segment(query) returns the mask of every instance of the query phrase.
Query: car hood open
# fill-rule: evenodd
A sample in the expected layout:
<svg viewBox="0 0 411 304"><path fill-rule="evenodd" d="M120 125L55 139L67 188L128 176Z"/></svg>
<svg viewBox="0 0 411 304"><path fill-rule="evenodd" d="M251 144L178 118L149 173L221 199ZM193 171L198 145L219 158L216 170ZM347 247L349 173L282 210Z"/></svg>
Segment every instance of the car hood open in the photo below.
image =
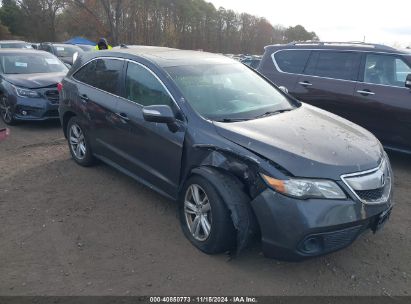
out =
<svg viewBox="0 0 411 304"><path fill-rule="evenodd" d="M294 176L301 177L328 178L336 180L343 174L367 170L377 167L381 161L383 154L381 146L377 139L368 131L344 119L325 111L309 105L303 104L300 108L284 113L248 121L229 123L214 122L218 133L227 139L279 165L287 170Z"/></svg>
<svg viewBox="0 0 411 304"><path fill-rule="evenodd" d="M59 83L63 79L66 74L65 72L61 72L57 73L47 73L25 74L7 74L3 76L6 81L15 85L21 87L32 89L47 87Z"/></svg>

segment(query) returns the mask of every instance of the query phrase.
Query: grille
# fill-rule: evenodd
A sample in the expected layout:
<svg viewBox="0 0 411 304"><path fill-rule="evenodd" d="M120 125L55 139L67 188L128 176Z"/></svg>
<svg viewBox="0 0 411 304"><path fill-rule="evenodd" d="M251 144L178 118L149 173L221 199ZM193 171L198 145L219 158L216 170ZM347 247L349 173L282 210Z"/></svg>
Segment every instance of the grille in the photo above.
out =
<svg viewBox="0 0 411 304"><path fill-rule="evenodd" d="M315 255L327 253L341 249L347 246L353 242L356 238L363 230L367 226L360 225L352 227L328 232L308 235L299 243L298 249L305 254L311 255Z"/></svg>
<svg viewBox="0 0 411 304"><path fill-rule="evenodd" d="M44 93L44 94L48 100L50 100L52 104L58 104L59 100L59 92L56 90L49 90Z"/></svg>
<svg viewBox="0 0 411 304"><path fill-rule="evenodd" d="M46 112L45 115L47 117L58 117L59 115L59 114L58 110L50 110Z"/></svg>
<svg viewBox="0 0 411 304"><path fill-rule="evenodd" d="M352 242L353 242L356 237L358 234L361 228L361 226L358 226L350 228L323 234L323 237L324 251L327 252L333 251L347 246Z"/></svg>
<svg viewBox="0 0 411 304"><path fill-rule="evenodd" d="M366 204L377 204L386 202L390 197L392 182L392 174L389 163L388 159L384 159L381 163L379 167L368 171L344 175L343 174L342 179L359 200Z"/></svg>
<svg viewBox="0 0 411 304"><path fill-rule="evenodd" d="M384 186L383 188L368 190L359 190L355 191L358 196L362 199L368 201L374 201L379 199L383 196L384 192Z"/></svg>

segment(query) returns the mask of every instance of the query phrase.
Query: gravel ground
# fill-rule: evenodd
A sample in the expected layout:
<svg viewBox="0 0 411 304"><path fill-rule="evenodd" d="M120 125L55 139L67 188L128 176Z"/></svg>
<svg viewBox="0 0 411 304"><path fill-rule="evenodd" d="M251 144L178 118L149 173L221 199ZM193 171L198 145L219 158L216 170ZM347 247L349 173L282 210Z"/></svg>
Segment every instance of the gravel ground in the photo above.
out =
<svg viewBox="0 0 411 304"><path fill-rule="evenodd" d="M198 251L184 238L178 223L176 205L104 164L89 168L82 168L72 161L58 122L47 123L23 124L11 128L11 136L0 145L0 295L384 295L388 296L411 295L411 197L411 156L390 154L395 176L395 207L391 218L383 230L375 235L368 233L362 236L350 247L330 255L298 263L289 263L263 258L258 241L236 259L231 260L225 255L208 256Z"/></svg>

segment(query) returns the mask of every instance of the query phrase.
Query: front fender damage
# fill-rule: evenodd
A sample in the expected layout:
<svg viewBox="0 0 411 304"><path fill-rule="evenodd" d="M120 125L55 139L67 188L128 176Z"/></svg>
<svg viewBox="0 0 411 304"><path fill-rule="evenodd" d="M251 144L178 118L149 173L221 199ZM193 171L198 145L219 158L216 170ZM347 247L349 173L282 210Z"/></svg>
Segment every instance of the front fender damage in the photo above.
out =
<svg viewBox="0 0 411 304"><path fill-rule="evenodd" d="M193 169L191 172L202 176L211 182L216 189L218 190L231 214L233 224L237 232L236 241L236 248L230 253L236 257L250 242L259 230L258 224L250 203L253 198L263 191L265 187L260 178L258 172L259 163L257 159L237 155L233 151L216 148L212 146L198 146L195 148L205 149L208 151L201 162L199 167Z"/></svg>

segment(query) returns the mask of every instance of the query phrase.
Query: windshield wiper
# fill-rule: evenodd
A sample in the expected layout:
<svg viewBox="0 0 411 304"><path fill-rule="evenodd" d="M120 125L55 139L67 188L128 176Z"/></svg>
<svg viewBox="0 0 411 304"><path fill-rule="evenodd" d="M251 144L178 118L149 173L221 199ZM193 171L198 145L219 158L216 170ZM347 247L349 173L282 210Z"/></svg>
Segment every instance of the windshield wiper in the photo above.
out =
<svg viewBox="0 0 411 304"><path fill-rule="evenodd" d="M282 113L293 110L294 109L281 109L283 110L269 111L268 111L263 114L259 115L253 118L261 118L273 115Z"/></svg>
<svg viewBox="0 0 411 304"><path fill-rule="evenodd" d="M224 119L215 120L218 122L237 122L251 120L248 118L222 118Z"/></svg>

